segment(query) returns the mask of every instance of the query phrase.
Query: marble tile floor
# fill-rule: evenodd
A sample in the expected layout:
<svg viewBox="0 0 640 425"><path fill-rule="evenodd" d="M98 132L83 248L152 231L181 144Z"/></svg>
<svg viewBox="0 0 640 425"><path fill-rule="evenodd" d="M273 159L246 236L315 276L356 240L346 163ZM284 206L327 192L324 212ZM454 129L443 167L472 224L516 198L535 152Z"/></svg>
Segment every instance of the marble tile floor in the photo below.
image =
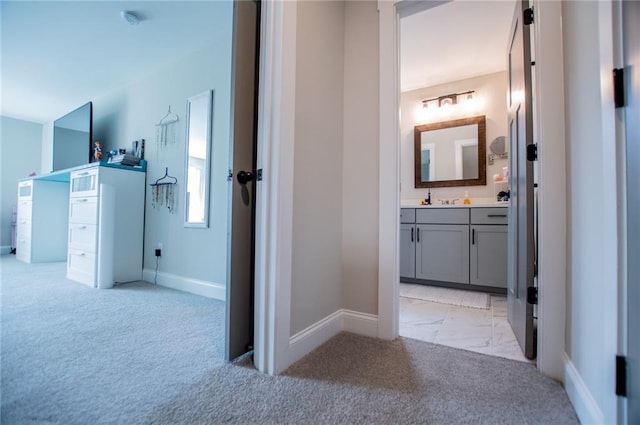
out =
<svg viewBox="0 0 640 425"><path fill-rule="evenodd" d="M406 297L400 297L400 336L511 359L526 362L532 362L523 355L507 319L507 299L503 296L490 295L490 309L482 309L446 304Z"/></svg>

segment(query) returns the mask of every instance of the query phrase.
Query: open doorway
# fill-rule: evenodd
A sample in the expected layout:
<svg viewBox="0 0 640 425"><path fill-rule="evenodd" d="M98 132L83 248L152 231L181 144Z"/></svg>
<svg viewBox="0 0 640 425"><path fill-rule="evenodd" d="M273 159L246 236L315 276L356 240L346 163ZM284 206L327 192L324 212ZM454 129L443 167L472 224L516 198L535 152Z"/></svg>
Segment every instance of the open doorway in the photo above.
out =
<svg viewBox="0 0 640 425"><path fill-rule="evenodd" d="M400 245L399 335L527 362L507 320L507 262L509 179L508 147L504 140L508 137L507 98L508 71L505 55L516 2L458 2L454 1L400 16L400 172L401 180L400 203L401 216ZM463 121L481 116L484 124L471 128L472 139L465 133L456 134L469 123ZM445 140L434 136L434 129L439 132L444 129L450 133ZM465 162L476 167L464 167ZM452 23L447 28L442 22Z"/></svg>

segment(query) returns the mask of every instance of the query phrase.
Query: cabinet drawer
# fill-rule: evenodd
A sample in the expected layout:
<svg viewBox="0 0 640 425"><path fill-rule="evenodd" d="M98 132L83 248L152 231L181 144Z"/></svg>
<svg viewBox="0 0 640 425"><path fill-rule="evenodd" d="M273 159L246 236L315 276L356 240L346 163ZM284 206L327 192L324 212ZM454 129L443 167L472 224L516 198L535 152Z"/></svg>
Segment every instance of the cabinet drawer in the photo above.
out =
<svg viewBox="0 0 640 425"><path fill-rule="evenodd" d="M403 223L415 223L416 214L415 213L415 209L411 208L402 208L400 211L400 222Z"/></svg>
<svg viewBox="0 0 640 425"><path fill-rule="evenodd" d="M69 248L67 262L67 278L92 286L94 285L95 275L95 257L93 253Z"/></svg>
<svg viewBox="0 0 640 425"><path fill-rule="evenodd" d="M96 196L98 193L98 168L87 170L81 170L70 173L70 197L75 197Z"/></svg>
<svg viewBox="0 0 640 425"><path fill-rule="evenodd" d="M20 261L28 263L31 263L31 242L30 238L18 237L16 241L16 258Z"/></svg>
<svg viewBox="0 0 640 425"><path fill-rule="evenodd" d="M74 224L69 224L69 248L81 250L95 253L96 249L96 225L88 224Z"/></svg>
<svg viewBox="0 0 640 425"><path fill-rule="evenodd" d="M433 224L469 224L469 208L425 208L416 210L416 223Z"/></svg>
<svg viewBox="0 0 640 425"><path fill-rule="evenodd" d="M97 197L82 197L80 198L71 198L69 208L69 222L72 223L97 224Z"/></svg>
<svg viewBox="0 0 640 425"><path fill-rule="evenodd" d="M30 200L24 200L20 199L18 202L17 214L17 218L18 222L25 220L31 220L32 216L32 208L33 202Z"/></svg>
<svg viewBox="0 0 640 425"><path fill-rule="evenodd" d="M25 181L21 182L18 183L18 199L21 200L31 200L33 195L33 182L34 181L30 180L29 181Z"/></svg>
<svg viewBox="0 0 640 425"><path fill-rule="evenodd" d="M498 207L494 208L471 208L471 224L489 224L504 225L508 224L508 208L504 207Z"/></svg>

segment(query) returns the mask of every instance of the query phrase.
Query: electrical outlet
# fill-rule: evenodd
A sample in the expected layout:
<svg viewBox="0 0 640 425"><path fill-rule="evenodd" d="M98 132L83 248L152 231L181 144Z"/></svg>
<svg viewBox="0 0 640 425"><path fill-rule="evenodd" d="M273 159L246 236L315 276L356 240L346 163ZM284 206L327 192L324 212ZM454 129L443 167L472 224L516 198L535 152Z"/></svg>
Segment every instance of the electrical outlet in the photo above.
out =
<svg viewBox="0 0 640 425"><path fill-rule="evenodd" d="M155 249L155 255L156 257L160 257L161 255L161 249Z"/></svg>

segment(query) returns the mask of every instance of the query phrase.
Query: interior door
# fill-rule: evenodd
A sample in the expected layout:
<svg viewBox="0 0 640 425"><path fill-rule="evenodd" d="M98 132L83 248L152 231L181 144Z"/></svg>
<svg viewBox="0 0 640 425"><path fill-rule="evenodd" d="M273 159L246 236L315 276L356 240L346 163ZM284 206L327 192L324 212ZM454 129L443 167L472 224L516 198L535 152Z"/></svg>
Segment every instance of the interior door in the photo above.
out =
<svg viewBox="0 0 640 425"><path fill-rule="evenodd" d="M524 25L524 14L529 5L527 0L517 1L514 13L507 52L508 78L508 123L510 147L510 186L511 198L509 206L509 259L508 282L508 318L525 356L531 359L535 358L535 332L533 316L533 306L527 302L527 290L534 285L533 184L533 165L527 158L527 146L531 144L533 139L530 40L529 27Z"/></svg>
<svg viewBox="0 0 640 425"><path fill-rule="evenodd" d="M640 264L637 260L640 256L640 192L636 184L640 179L640 123L637 119L640 115L640 34L640 2L632 1L623 1L623 12L624 70L626 77L625 84L627 88L626 99L627 105L625 109L627 156L627 239L628 289L627 294L628 372L628 424L640 423L640 331L638 327L640 320Z"/></svg>
<svg viewBox="0 0 640 425"><path fill-rule="evenodd" d="M253 345L254 303L253 299L254 285L255 162L257 106L257 74L259 23L259 2L236 0L234 5L233 65L232 76L232 128L230 156L229 188L229 221L227 286L226 299L226 336L225 359L229 361L251 350Z"/></svg>

